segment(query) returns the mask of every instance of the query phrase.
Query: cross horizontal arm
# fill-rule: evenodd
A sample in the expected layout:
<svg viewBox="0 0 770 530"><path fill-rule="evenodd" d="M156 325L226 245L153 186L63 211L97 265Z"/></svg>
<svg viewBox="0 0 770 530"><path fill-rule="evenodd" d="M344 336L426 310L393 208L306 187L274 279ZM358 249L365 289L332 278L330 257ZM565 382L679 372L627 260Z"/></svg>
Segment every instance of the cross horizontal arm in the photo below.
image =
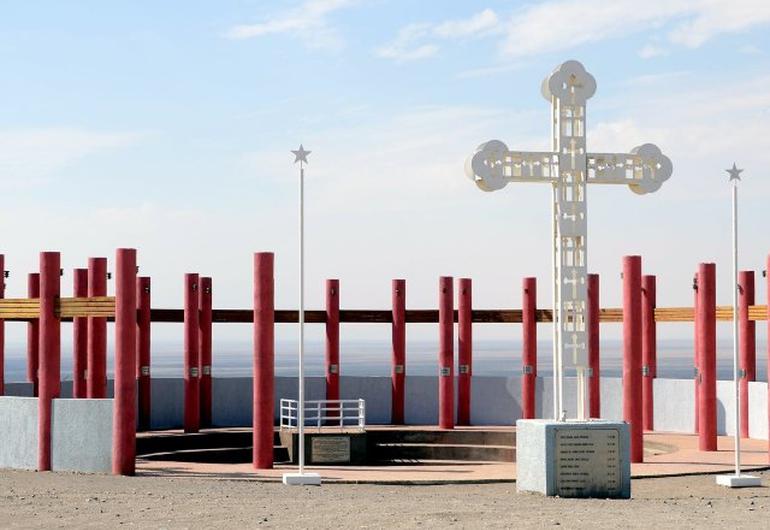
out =
<svg viewBox="0 0 770 530"><path fill-rule="evenodd" d="M636 193L642 194L656 191L672 174L672 165L669 159L653 144L645 144L634 149L629 153L588 153L587 158L587 181L591 183L612 184L626 184Z"/></svg>
<svg viewBox="0 0 770 530"><path fill-rule="evenodd" d="M558 157L552 152L526 152L510 151L504 143L498 140L493 140L480 145L476 151L466 162L466 175L478 185L483 191L492 191L500 189L510 182L555 182L558 177Z"/></svg>

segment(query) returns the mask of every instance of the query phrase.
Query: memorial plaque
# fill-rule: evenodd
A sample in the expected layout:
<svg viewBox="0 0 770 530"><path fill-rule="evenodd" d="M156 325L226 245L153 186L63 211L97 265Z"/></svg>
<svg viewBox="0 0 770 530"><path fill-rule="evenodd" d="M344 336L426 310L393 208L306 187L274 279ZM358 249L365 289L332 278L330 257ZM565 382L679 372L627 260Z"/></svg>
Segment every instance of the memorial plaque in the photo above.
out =
<svg viewBox="0 0 770 530"><path fill-rule="evenodd" d="M556 464L556 494L563 497L615 497L621 495L622 485L621 481L620 440L618 429L558 429L555 434Z"/></svg>
<svg viewBox="0 0 770 530"><path fill-rule="evenodd" d="M351 444L349 436L314 436L311 441L311 457L310 459L312 463L350 463L351 457Z"/></svg>

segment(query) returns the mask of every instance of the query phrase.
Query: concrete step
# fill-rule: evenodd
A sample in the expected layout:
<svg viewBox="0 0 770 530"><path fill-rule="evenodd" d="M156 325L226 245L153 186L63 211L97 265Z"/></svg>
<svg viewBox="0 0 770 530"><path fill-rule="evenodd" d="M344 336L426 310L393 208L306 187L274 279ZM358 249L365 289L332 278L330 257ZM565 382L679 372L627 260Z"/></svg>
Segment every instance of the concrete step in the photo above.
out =
<svg viewBox="0 0 770 530"><path fill-rule="evenodd" d="M194 449L180 450L169 452L164 452L145 454L141 456L142 459L147 460L186 462L240 464L252 462L252 447L218 447L216 448ZM273 459L275 463L289 462L289 457L288 448L281 446L274 446L273 451Z"/></svg>
<svg viewBox="0 0 770 530"><path fill-rule="evenodd" d="M461 429L447 430L381 429L366 430L368 438L372 444L390 443L421 444L473 445L486 445L515 446L516 436L514 430L465 430Z"/></svg>
<svg viewBox="0 0 770 530"><path fill-rule="evenodd" d="M149 435L139 435L136 442L137 446L137 455L193 450L228 448L250 448L252 444L252 429L218 429L216 430L202 430L197 433L184 433L179 431L156 433ZM280 441L278 431L274 431L274 445L280 446Z"/></svg>
<svg viewBox="0 0 770 530"><path fill-rule="evenodd" d="M381 462L389 462L394 463L416 461L462 461L493 462L515 462L515 447L508 445L445 444L417 443L382 443L373 447L371 457Z"/></svg>

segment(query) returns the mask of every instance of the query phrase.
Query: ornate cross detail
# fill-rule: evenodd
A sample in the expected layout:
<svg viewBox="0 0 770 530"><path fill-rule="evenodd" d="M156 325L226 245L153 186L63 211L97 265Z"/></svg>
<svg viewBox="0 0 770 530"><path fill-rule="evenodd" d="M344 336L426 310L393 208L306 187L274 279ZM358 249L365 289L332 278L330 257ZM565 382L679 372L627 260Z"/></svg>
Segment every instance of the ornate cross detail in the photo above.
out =
<svg viewBox="0 0 770 530"><path fill-rule="evenodd" d="M588 366L586 344L587 286L587 232L586 183L625 184L638 195L656 191L672 174L672 162L652 143L636 147L627 153L586 153L586 101L596 92L595 78L578 61L567 61L554 70L543 82L541 88L542 95L551 103L552 152L528 152L510 151L502 141L494 140L481 144L466 162L465 173L484 191L497 191L510 182L546 182L553 186L552 216L553 236L554 315L554 415L557 420L563 415L562 394L564 339L569 338L571 353L567 360L578 373L578 417L585 419L585 377Z"/></svg>

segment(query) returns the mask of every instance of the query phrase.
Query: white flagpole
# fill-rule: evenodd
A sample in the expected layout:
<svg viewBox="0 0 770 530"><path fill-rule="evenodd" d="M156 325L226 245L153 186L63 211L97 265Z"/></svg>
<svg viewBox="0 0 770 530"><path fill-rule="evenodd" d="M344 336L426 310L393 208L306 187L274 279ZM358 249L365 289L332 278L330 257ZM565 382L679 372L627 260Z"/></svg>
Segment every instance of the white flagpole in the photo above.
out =
<svg viewBox="0 0 770 530"><path fill-rule="evenodd" d="M744 170L738 169L734 163L732 168L727 170L730 176L732 207L732 280L733 324L733 364L734 371L733 375L734 391L734 439L735 469L733 475L720 475L716 477L717 484L729 487L740 487L761 486L760 478L750 475L741 473L741 463L740 454L741 450L740 429L740 396L739 383L740 377L738 343L738 335L739 331L738 320L738 210L737 196L740 173Z"/></svg>

